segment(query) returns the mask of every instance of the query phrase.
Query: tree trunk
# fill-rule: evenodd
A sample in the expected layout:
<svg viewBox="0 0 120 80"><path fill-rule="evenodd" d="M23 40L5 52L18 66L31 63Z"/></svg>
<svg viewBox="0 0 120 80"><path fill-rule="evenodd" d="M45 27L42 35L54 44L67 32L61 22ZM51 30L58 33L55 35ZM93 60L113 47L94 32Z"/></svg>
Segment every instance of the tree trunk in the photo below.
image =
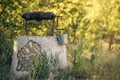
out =
<svg viewBox="0 0 120 80"><path fill-rule="evenodd" d="M108 50L111 50L111 47L113 43L114 38L114 34L110 34L109 37L109 45Z"/></svg>

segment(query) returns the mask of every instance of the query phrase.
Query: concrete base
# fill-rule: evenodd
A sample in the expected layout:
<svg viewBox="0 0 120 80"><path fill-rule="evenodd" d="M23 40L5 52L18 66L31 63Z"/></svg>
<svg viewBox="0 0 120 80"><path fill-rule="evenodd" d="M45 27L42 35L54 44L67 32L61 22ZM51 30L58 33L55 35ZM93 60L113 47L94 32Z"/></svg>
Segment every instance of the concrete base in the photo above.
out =
<svg viewBox="0 0 120 80"><path fill-rule="evenodd" d="M58 41L56 36L42 36L44 37L36 36L18 36L14 39L13 54L12 59L12 63L10 71L10 80L15 80L21 78L19 77L23 77L29 74L28 69L29 65L30 67L32 62L33 57L34 59L36 55L42 53L42 52L46 52L46 53L48 56L52 54L53 55L58 55L59 61L60 62L59 65L59 69L63 69L67 68L67 64L66 51L66 45L60 45L59 46Z"/></svg>

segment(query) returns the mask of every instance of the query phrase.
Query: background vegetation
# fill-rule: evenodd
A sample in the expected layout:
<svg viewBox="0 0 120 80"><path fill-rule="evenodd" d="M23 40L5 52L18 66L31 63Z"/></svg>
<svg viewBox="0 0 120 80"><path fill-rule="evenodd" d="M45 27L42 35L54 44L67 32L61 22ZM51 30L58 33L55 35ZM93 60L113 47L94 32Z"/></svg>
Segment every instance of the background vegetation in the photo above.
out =
<svg viewBox="0 0 120 80"><path fill-rule="evenodd" d="M66 75L67 76L62 76L63 74L60 75L60 76L64 77L68 76L84 78L89 78L98 76L96 80L119 80L120 78L120 66L120 44L119 46L120 40L120 0L1 0L0 3L0 79L3 80L7 80L7 73L8 73L11 62L13 39L17 36L24 36L25 34L25 20L21 17L23 13L28 12L36 12L41 11L48 12L52 12L59 16L62 16L62 18L59 22L59 27L66 29L63 31L56 31L56 34L67 33L69 36L69 45L67 46L68 52L67 54L68 58L69 69L64 75ZM41 21L43 22L30 21L29 24L29 32L30 36L46 36L51 34L51 21Z"/></svg>

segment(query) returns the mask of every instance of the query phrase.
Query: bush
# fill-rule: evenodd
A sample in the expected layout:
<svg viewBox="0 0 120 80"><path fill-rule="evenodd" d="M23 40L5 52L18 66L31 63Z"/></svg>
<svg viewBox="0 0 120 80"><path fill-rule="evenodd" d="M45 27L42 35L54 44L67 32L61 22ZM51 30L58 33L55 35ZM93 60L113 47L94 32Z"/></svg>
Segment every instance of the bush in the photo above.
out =
<svg viewBox="0 0 120 80"><path fill-rule="evenodd" d="M0 30L0 80L8 80L8 73L10 68L12 57L12 49L13 51L12 47L13 49L13 44L8 35L7 37L4 33L4 31Z"/></svg>

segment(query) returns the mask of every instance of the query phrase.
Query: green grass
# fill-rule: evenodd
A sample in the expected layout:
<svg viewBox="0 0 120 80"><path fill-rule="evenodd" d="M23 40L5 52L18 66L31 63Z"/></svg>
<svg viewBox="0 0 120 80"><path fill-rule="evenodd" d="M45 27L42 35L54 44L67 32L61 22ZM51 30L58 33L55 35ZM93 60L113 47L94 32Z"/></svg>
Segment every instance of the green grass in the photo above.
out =
<svg viewBox="0 0 120 80"><path fill-rule="evenodd" d="M120 50L118 49L106 50L102 49L99 47L92 51L92 52L83 48L84 45L80 43L80 44L77 45L76 48L71 48L69 49L67 54L68 62L71 64L67 67L69 68L63 71L57 71L58 69L58 60L52 56L51 57L51 58L46 57L46 53L43 54L42 57L36 58L35 62L35 66L34 73L31 69L31 74L29 76L29 80L37 80L39 78L49 78L50 76L50 72L52 72L54 78L69 80L78 79L78 80L82 79L86 79L87 78L93 80L119 80L120 78ZM10 69L11 56L7 54L5 54L0 56L0 80L8 80L9 69ZM52 64L49 64L50 63Z"/></svg>
<svg viewBox="0 0 120 80"><path fill-rule="evenodd" d="M34 61L34 68L31 68L29 78L28 80L33 80L44 79L48 79L49 78L49 74L52 72L56 72L58 69L59 60L58 62L58 56L56 55L52 56L54 55L50 55L49 58L45 52L43 53L41 53L41 55L36 57Z"/></svg>

